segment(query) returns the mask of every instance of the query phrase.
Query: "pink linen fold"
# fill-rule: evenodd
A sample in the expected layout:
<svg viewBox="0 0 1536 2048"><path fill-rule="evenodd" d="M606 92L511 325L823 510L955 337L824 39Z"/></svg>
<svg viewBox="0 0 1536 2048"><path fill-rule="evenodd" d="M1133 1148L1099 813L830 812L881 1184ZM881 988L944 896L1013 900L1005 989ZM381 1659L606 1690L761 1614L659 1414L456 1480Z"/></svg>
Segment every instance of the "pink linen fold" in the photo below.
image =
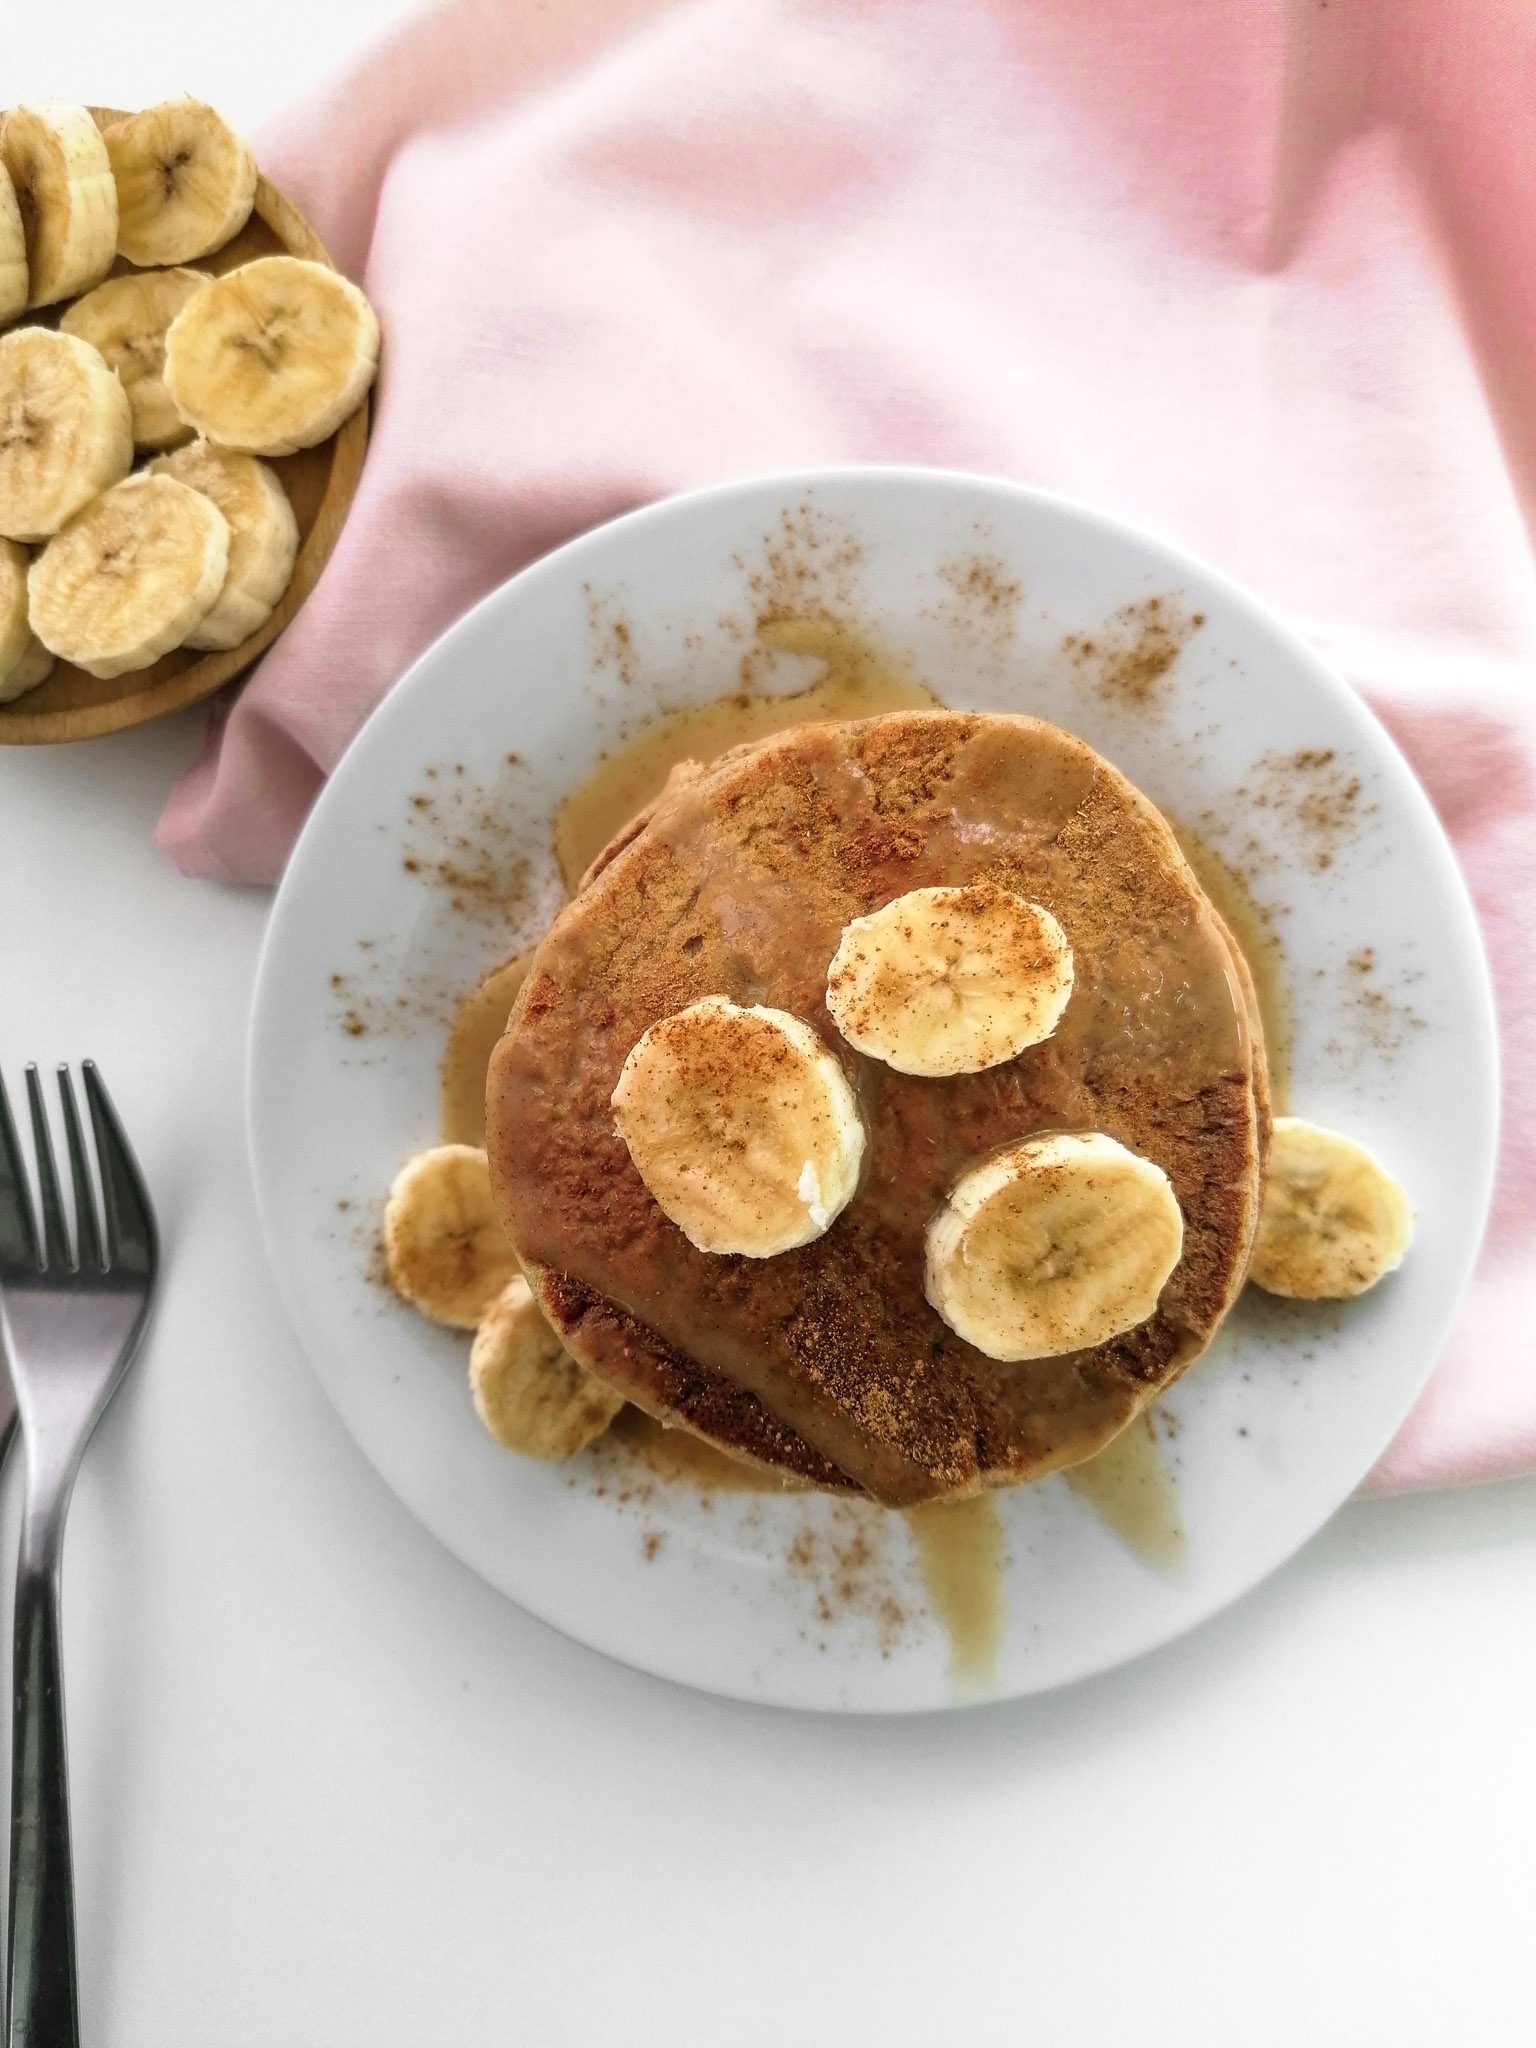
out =
<svg viewBox="0 0 1536 2048"><path fill-rule="evenodd" d="M1409 754L1448 827L1475 897L1496 981L1505 1065L1505 1124L1493 1224L1465 1313L1426 1394L1371 1481L1386 1490L1536 1470L1536 560L1536 12L1523 0L1098 0L567 0L545 8L454 0L405 26L256 139L263 167L306 208L342 264L366 282L388 334L372 449L353 513L318 590L240 695L167 805L158 839L189 874L273 881L316 790L374 704L425 646L472 601L541 552L630 505L735 474L846 460L917 461L990 471L1059 491L1150 526L1221 565L1287 615L1368 698Z"/></svg>

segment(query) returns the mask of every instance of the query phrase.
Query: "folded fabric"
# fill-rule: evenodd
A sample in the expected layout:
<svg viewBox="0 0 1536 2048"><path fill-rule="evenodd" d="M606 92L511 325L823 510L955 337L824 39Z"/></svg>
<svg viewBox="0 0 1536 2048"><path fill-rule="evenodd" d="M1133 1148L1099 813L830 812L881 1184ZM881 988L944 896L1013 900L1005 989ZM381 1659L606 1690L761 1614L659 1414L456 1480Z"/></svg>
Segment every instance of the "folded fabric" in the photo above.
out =
<svg viewBox="0 0 1536 2048"><path fill-rule="evenodd" d="M1495 0L1322 0L1099 0L580 0L544 10L449 0L257 138L263 166L307 208L344 267L365 278L388 335L372 450L352 514L318 591L226 715L166 810L159 839L190 874L272 881L318 787L372 706L455 614L538 553L634 503L737 473L856 458L928 462L996 471L1141 521L1215 561L1288 615L1370 699L1418 768L1456 843L1482 919L1498 991L1506 1073L1505 1129L1494 1222L1466 1311L1428 1392L1372 1481L1394 1488L1536 1469L1536 709L1536 579L1526 518L1536 487L1536 15Z"/></svg>

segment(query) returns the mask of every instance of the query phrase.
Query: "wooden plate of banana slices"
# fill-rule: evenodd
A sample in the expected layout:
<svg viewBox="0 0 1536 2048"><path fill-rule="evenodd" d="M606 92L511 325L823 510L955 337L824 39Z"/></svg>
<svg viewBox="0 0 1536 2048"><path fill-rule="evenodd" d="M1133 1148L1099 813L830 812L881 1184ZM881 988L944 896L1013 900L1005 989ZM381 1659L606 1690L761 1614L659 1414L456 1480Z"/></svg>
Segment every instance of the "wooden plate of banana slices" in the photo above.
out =
<svg viewBox="0 0 1536 2048"><path fill-rule="evenodd" d="M380 327L364 294L338 272L308 221L258 171L250 148L209 106L183 98L132 115L53 101L14 108L0 117L0 742L44 744L119 731L199 700L248 668L293 617L320 576L351 506L366 451Z"/></svg>

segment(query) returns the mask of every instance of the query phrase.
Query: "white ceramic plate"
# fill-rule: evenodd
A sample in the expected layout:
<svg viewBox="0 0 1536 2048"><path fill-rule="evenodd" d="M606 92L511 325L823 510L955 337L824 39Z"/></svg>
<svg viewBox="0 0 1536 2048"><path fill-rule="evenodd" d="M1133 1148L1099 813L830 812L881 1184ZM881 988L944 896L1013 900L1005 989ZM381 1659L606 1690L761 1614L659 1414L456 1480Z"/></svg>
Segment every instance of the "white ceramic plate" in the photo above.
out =
<svg viewBox="0 0 1536 2048"><path fill-rule="evenodd" d="M866 469L749 482L663 503L602 528L537 564L485 600L426 653L359 734L314 809L277 896L256 989L249 1071L251 1143L261 1220L282 1295L317 1372L360 1447L411 1511L474 1570L553 1626L634 1665L721 1693L807 1707L909 1711L954 1701L947 1640L926 1610L904 1519L872 1507L806 1496L716 1495L637 1478L614 1456L553 1469L501 1452L478 1428L464 1391L465 1344L396 1303L367 1271L383 1194L401 1161L436 1138L437 1068L452 996L513 945L534 938L560 897L548 843L552 807L611 744L655 712L731 689L765 604L825 605L901 652L949 705L1035 712L1077 731L1253 877L1254 894L1274 911L1296 1009L1294 1107L1362 1137L1393 1166L1418 1202L1418 1241L1400 1274L1348 1308L1302 1309L1247 1295L1215 1348L1165 1403L1190 1552L1182 1572L1160 1573L1123 1546L1059 1477L1000 1497L1008 1548L1006 1634L986 1694L1021 1695L1109 1666L1171 1637L1241 1595L1303 1543L1360 1482L1422 1388L1470 1273L1489 1201L1496 1133L1496 1039L1489 982L1466 890L1426 798L1374 718L1292 633L1219 575L1148 537L1079 508L1002 483L943 473ZM1154 597L1180 651L1157 677L1157 639Z"/></svg>

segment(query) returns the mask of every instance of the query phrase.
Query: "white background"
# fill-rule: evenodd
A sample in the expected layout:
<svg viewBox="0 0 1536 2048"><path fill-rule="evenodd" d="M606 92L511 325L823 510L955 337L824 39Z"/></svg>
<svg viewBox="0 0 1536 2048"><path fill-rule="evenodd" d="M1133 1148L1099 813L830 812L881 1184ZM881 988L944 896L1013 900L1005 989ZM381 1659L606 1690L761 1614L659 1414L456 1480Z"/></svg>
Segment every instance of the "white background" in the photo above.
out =
<svg viewBox="0 0 1536 2048"><path fill-rule="evenodd" d="M559 1639L479 1584L411 1523L340 1430L285 1327L260 1254L245 1161L242 1097L246 1016L267 896L183 881L150 844L156 812L202 729L198 713L71 750L0 750L0 1056L14 1091L22 1059L98 1058L138 1145L164 1221L168 1283L143 1357L91 1446L71 1521L66 1563L67 1664L86 2042L152 2048L300 2044L996 2042L1182 2044L1517 2043L1536 2032L1536 1482L1348 1507L1290 1568L1214 1625L1124 1671L1040 1701L907 1722L831 1721L725 1705L631 1674ZM49 7L2 0L0 100L52 94L127 107L193 89L249 127L398 11L356 0L271 0L257 13L206 0L106 0ZM14 1544L16 1471L5 1476L5 1556Z"/></svg>

